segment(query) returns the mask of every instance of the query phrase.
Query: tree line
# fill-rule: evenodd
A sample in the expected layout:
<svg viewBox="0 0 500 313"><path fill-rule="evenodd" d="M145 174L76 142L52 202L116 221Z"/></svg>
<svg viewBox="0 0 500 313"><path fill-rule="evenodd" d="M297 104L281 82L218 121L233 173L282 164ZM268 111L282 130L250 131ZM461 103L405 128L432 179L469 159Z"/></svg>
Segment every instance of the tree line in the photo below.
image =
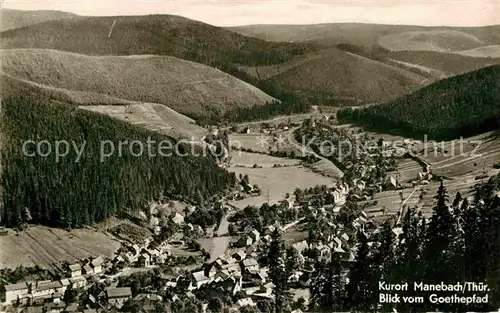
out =
<svg viewBox="0 0 500 313"><path fill-rule="evenodd" d="M500 97L500 66L491 66L476 71L445 79L421 89L414 93L391 102L362 109L346 109L338 111L337 117L341 122L356 123L377 131L413 137L418 137L425 134L432 135L434 139L452 139L462 136L469 136L500 128L500 107L498 101Z"/></svg>

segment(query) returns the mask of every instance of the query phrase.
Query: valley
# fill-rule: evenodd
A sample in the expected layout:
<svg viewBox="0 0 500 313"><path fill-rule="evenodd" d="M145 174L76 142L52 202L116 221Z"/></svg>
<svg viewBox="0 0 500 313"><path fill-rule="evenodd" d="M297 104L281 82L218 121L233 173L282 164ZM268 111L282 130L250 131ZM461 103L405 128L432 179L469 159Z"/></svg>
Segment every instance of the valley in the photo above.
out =
<svg viewBox="0 0 500 313"><path fill-rule="evenodd" d="M223 27L172 14L84 16L60 11L25 11L2 9L0 82L1 87L0 312L165 313L292 313L346 311L359 312L492 311L500 307L500 291L495 284L500 281L500 115L500 25L467 27L341 23L306 25L250 25ZM418 282L456 284L457 280L489 284L489 303L385 303L379 299L378 282L393 284ZM83 147L60 154L60 147ZM480 295L464 290L463 298ZM411 292L403 296L422 296Z"/></svg>

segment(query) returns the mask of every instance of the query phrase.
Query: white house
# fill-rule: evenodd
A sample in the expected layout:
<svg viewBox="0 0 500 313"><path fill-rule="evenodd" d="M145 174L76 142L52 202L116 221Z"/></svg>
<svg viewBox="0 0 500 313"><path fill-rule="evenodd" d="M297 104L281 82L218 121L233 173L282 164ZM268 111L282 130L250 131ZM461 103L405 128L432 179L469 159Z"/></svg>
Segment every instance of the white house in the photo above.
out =
<svg viewBox="0 0 500 313"><path fill-rule="evenodd" d="M184 222L184 217L180 214L179 213L175 213L175 214L172 218L173 222L179 225L183 224Z"/></svg>
<svg viewBox="0 0 500 313"><path fill-rule="evenodd" d="M251 306L256 306L256 305L251 298L245 298L237 301L237 305L240 307Z"/></svg>
<svg viewBox="0 0 500 313"><path fill-rule="evenodd" d="M248 258L248 259L243 260L243 266L245 270L249 270L249 271L258 269L259 267L259 265L256 259L252 258Z"/></svg>
<svg viewBox="0 0 500 313"><path fill-rule="evenodd" d="M37 283L35 288L33 288L32 293L33 298L45 298L57 293L61 293L63 289L63 284L59 281L49 281L47 282L39 282Z"/></svg>
<svg viewBox="0 0 500 313"><path fill-rule="evenodd" d="M66 290L71 284L72 283L68 280L70 279L61 279L60 281L62 286L61 291L62 294L64 294Z"/></svg>
<svg viewBox="0 0 500 313"><path fill-rule="evenodd" d="M30 287L26 282L22 282L24 283L21 283L5 285L2 288L2 298L3 302L10 304L14 303L19 299L27 298L29 294L29 291Z"/></svg>
<svg viewBox="0 0 500 313"><path fill-rule="evenodd" d="M75 289L82 288L86 286L87 284L87 280L82 276L77 276L79 277L70 278L69 280L71 284L71 286Z"/></svg>
<svg viewBox="0 0 500 313"><path fill-rule="evenodd" d="M258 242L260 239L260 233L256 230L255 229L250 232L249 236L253 241L254 242Z"/></svg>
<svg viewBox="0 0 500 313"><path fill-rule="evenodd" d="M99 274L101 273L103 269L102 270L102 265L104 261L102 257L100 256L98 256L98 257L92 260L91 265L94 271L94 274Z"/></svg>
<svg viewBox="0 0 500 313"><path fill-rule="evenodd" d="M205 275L205 271L199 271L197 272L193 272L192 275L192 281L188 289L191 290L197 289L201 287L201 286L210 282L210 278Z"/></svg>

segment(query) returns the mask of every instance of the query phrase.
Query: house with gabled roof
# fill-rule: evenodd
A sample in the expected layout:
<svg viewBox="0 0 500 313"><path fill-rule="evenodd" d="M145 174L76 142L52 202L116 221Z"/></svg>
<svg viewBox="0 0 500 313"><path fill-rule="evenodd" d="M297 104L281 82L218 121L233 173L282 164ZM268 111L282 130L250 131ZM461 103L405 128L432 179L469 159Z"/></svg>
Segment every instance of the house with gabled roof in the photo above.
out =
<svg viewBox="0 0 500 313"><path fill-rule="evenodd" d="M28 298L29 297L30 287L26 282L21 282L23 283L9 284L2 286L1 295L2 293L2 298L3 302L10 304L15 303L18 299L20 300L24 298Z"/></svg>
<svg viewBox="0 0 500 313"><path fill-rule="evenodd" d="M260 234L257 230L253 229L249 234L249 236L253 241L255 243L259 241L260 239Z"/></svg>
<svg viewBox="0 0 500 313"><path fill-rule="evenodd" d="M179 225L182 225L184 222L184 216L180 214L177 211L173 217L172 216L172 220L175 224Z"/></svg>
<svg viewBox="0 0 500 313"><path fill-rule="evenodd" d="M59 293L60 295L63 288L62 282L58 281L45 281L43 282L38 282L32 290L31 293L33 299L38 298L49 298L54 294Z"/></svg>
<svg viewBox="0 0 500 313"><path fill-rule="evenodd" d="M239 262L245 259L246 258L246 254L243 250L239 250L233 254L232 257L233 258L238 262Z"/></svg>
<svg viewBox="0 0 500 313"><path fill-rule="evenodd" d="M252 258L247 258L242 261L242 266L245 271L249 271L257 269L259 269L259 265L256 259Z"/></svg>
<svg viewBox="0 0 500 313"><path fill-rule="evenodd" d="M191 282L188 288L188 290L194 290L200 288L201 286L210 282L210 278L206 276L204 271L199 271L197 272L193 272L191 275Z"/></svg>
<svg viewBox="0 0 500 313"><path fill-rule="evenodd" d="M89 264L85 264L83 267L83 274L86 275L92 275L94 274L94 270L93 269Z"/></svg>
<svg viewBox="0 0 500 313"><path fill-rule="evenodd" d="M256 306L256 305L251 298L245 298L243 299L239 299L236 304L241 308L241 307L250 306Z"/></svg>
<svg viewBox="0 0 500 313"><path fill-rule="evenodd" d="M90 264L93 269L94 273L95 274L99 274L103 271L102 266L104 262L104 260L101 255L92 260Z"/></svg>
<svg viewBox="0 0 500 313"><path fill-rule="evenodd" d="M83 275L82 274L81 269L82 271L81 265L78 263L73 264L69 265L69 268L71 277L75 277Z"/></svg>
<svg viewBox="0 0 500 313"><path fill-rule="evenodd" d="M251 237L249 236L244 236L240 238L237 243L239 247L247 247L251 245L252 245L253 241Z"/></svg>
<svg viewBox="0 0 500 313"><path fill-rule="evenodd" d="M137 263L139 267L150 267L151 265L151 259L149 254L147 253L143 253L139 255L138 259L138 263Z"/></svg>
<svg viewBox="0 0 500 313"><path fill-rule="evenodd" d="M255 298L258 302L258 300L263 298L266 299L271 299L274 297L272 293L273 289L265 286L260 286L254 293L253 291L252 298Z"/></svg>
<svg viewBox="0 0 500 313"><path fill-rule="evenodd" d="M106 297L109 304L117 308L119 308L123 307L124 303L132 297L131 287L126 287L112 288L112 287L106 289Z"/></svg>
<svg viewBox="0 0 500 313"><path fill-rule="evenodd" d="M292 246L298 253L302 254L308 247L309 246L306 240L304 240L293 244Z"/></svg>
<svg viewBox="0 0 500 313"><path fill-rule="evenodd" d="M72 288L76 289L85 287L87 285L87 281L84 276L79 276L77 277L69 278L69 280L71 284Z"/></svg>

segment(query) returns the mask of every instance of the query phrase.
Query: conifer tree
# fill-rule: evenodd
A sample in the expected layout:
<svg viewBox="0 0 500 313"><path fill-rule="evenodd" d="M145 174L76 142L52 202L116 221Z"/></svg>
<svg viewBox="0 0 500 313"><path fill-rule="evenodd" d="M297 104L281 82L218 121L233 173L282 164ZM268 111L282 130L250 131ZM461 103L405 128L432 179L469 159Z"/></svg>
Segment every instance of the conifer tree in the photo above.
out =
<svg viewBox="0 0 500 313"><path fill-rule="evenodd" d="M346 277L342 270L339 253L332 253L329 262L317 261L309 289L310 291L310 300L309 309L313 312L335 312L344 310L346 307L346 301L347 297L346 292Z"/></svg>
<svg viewBox="0 0 500 313"><path fill-rule="evenodd" d="M453 216L450 211L447 203L448 199L447 191L442 181L434 198L436 202L430 222L428 226L425 254L427 265L427 273L429 281L441 282L454 281L451 275L453 266L451 265L452 253L452 245L455 234L454 228L455 224Z"/></svg>
<svg viewBox="0 0 500 313"><path fill-rule="evenodd" d="M347 297L349 301L349 307L354 308L360 312L367 312L371 310L376 301L376 287L374 281L374 274L372 266L372 260L370 254L370 249L368 245L368 237L362 232L358 232L358 247L355 261L349 273L349 283L347 286Z"/></svg>
<svg viewBox="0 0 500 313"><path fill-rule="evenodd" d="M277 225L271 235L271 242L269 248L268 260L269 268L269 276L274 285L273 292L275 299L275 313L284 313L286 311L290 297L288 281L288 277L286 271L285 258L286 258L284 246L281 236L281 233Z"/></svg>
<svg viewBox="0 0 500 313"><path fill-rule="evenodd" d="M373 259L374 269L376 277L381 281L391 281L391 275L394 268L396 256L395 252L396 242L396 238L394 233L392 230L391 222L387 220L383 223L383 228L380 234L378 241L379 245Z"/></svg>

